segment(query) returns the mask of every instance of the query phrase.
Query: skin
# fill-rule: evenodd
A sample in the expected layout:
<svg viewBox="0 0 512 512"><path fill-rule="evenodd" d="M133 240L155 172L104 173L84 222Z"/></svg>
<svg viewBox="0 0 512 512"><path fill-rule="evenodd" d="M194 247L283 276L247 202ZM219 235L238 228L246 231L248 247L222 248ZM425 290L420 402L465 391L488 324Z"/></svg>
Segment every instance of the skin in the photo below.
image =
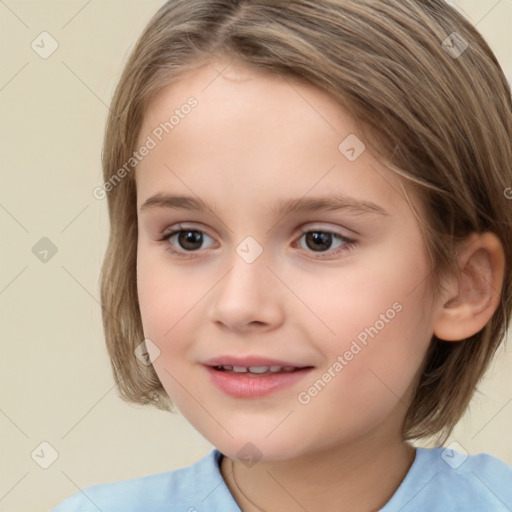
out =
<svg viewBox="0 0 512 512"><path fill-rule="evenodd" d="M380 509L394 494L414 460L415 450L401 439L401 428L419 369L433 334L460 340L462 318L477 333L498 305L496 295L488 289L472 295L470 304L457 297L461 290L473 290L472 281L450 280L442 297L434 298L430 278L432 267L417 219L404 197L399 178L365 150L355 161L349 161L337 148L350 133L364 140L350 116L328 96L314 87L238 66L217 63L189 71L163 89L147 109L139 138L140 144L192 95L199 103L138 165L136 175L139 238L137 261L139 301L145 336L158 346L161 355L152 363L168 394L193 427L225 455L220 469L231 493L244 511L259 510L300 511L371 511ZM221 354L260 355L315 366L312 374L296 385L258 399L231 398L212 385L202 361ZM271 209L282 199L331 196L336 193L375 203L388 213L384 215L343 210L276 214ZM306 391L350 348L352 340L398 302L402 308L323 389L306 404L298 402L298 392ZM474 252L494 291L499 289L503 260L499 242L491 236L476 238L462 257L468 265ZM142 204L157 192L198 197L212 205L212 212L156 207L141 211ZM205 234L194 251L180 245L178 237L164 241L158 240L178 224ZM319 252L302 232L336 233L356 241L351 247L333 237ZM240 257L235 249L248 235L255 239L264 252L250 264ZM238 460L237 453L248 442L257 447L260 458L251 468ZM232 480L230 461L235 465L236 479L243 495ZM169 246L182 255L170 254Z"/></svg>

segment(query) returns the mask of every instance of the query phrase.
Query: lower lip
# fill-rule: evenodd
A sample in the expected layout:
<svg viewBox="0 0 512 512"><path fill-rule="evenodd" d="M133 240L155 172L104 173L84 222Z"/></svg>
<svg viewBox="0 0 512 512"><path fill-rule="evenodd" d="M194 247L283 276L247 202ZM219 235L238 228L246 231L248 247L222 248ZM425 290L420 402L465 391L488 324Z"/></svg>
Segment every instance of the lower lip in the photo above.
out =
<svg viewBox="0 0 512 512"><path fill-rule="evenodd" d="M256 398L267 395L285 388L292 386L308 375L313 368L306 368L289 372L283 372L262 376L249 376L245 374L234 374L216 370L208 365L207 369L214 384L222 391L228 395L238 398Z"/></svg>

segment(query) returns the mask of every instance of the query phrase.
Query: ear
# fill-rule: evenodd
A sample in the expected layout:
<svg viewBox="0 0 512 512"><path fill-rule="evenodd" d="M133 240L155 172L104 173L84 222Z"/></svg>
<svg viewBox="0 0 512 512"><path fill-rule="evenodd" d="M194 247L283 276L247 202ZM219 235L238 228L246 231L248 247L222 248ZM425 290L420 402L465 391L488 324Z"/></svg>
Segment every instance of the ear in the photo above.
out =
<svg viewBox="0 0 512 512"><path fill-rule="evenodd" d="M434 333L439 339L447 341L459 341L469 337L480 331L489 321L499 305L505 270L505 257L502 243L493 232L472 233L463 243L463 247L458 256L459 275L448 278L443 284L444 291L439 300L439 310L434 319Z"/></svg>

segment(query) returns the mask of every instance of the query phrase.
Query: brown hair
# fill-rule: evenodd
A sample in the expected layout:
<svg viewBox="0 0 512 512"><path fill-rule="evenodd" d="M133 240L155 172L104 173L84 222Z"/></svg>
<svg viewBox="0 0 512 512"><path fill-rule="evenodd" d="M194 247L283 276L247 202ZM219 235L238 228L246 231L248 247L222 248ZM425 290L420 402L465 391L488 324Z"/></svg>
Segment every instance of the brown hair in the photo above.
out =
<svg viewBox="0 0 512 512"><path fill-rule="evenodd" d="M449 435L465 409L507 330L512 306L512 210L505 193L512 184L512 104L510 88L495 56L479 32L454 9L441 0L298 0L287 2L269 0L172 0L164 4L145 28L127 62L114 95L106 129L103 152L104 179L107 184L133 156L145 110L153 97L183 71L223 58L312 84L338 101L371 135L365 143L416 190L421 198L425 236L434 269L432 276L439 293L439 279L444 273L457 270L454 257L458 242L473 232L493 231L500 239L505 249L506 265L500 305L489 323L478 333L460 342L445 342L433 337L403 428L404 439ZM101 296L104 328L115 379L123 400L141 404L153 404L163 410L172 410L172 403L151 365L145 366L134 357L134 350L144 339L136 288L137 219L135 179L130 172L107 190L111 232L101 274Z"/></svg>

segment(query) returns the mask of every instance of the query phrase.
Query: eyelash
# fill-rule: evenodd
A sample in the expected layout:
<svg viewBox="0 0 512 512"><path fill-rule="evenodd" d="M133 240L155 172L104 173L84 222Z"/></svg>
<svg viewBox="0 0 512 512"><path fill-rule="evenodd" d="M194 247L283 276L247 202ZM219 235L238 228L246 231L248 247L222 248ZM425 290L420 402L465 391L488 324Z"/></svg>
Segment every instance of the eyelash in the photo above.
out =
<svg viewBox="0 0 512 512"><path fill-rule="evenodd" d="M317 229L302 230L299 240L305 235L309 233L320 233L333 235L333 239L344 242L344 244L332 252L330 250L323 252L316 252L316 254L328 254L331 256L336 256L352 249L358 243L353 239L349 238L338 233L332 231ZM164 234L158 241L163 242L169 241L174 235L184 232L195 232L204 234L208 236L204 231L193 228L184 228L180 226L182 229L176 229ZM182 258L194 258L200 250L192 251L187 251L183 252L174 250L170 244L166 244L165 250L172 254ZM323 258L315 258L319 260ZM315 253L314 251L309 251Z"/></svg>

